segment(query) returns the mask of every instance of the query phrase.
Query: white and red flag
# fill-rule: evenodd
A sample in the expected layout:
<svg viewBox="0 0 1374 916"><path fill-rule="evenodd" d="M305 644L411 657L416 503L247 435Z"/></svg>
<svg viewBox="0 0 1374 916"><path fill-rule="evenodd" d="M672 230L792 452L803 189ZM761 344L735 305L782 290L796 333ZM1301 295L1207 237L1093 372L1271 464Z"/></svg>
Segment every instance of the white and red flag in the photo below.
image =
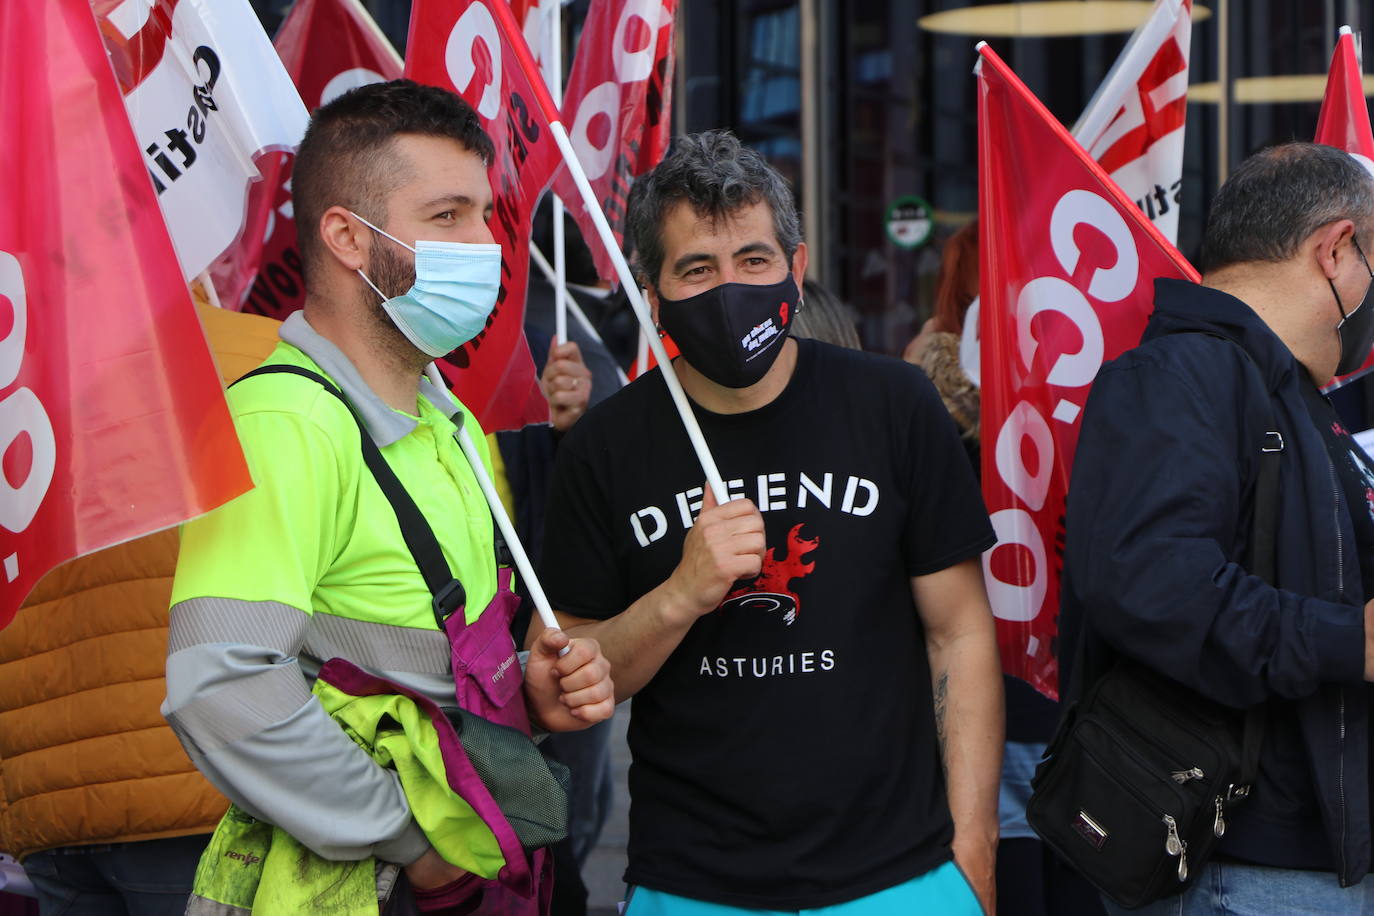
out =
<svg viewBox="0 0 1374 916"><path fill-rule="evenodd" d="M485 331L438 363L446 378L487 432L547 421L548 412L524 334L523 319L529 267L529 244L533 209L552 177L561 157L548 124L557 116L542 78L506 0L414 0L407 47L406 76L456 92L473 107L496 149L489 173L496 208L490 223L496 242L502 246L501 291Z"/></svg>
<svg viewBox="0 0 1374 916"><path fill-rule="evenodd" d="M1363 84L1361 61L1353 33L1349 27L1342 27L1332 59L1325 92L1316 130L1315 142L1345 150L1374 174L1374 139ZM1361 377L1374 368L1374 351L1357 370L1333 380L1325 390L1332 390Z"/></svg>
<svg viewBox="0 0 1374 916"><path fill-rule="evenodd" d="M983 557L989 596L996 617L1004 669L1052 697L1057 695L1058 660L1055 654L1065 501L1084 403L1101 364L1137 344L1153 305L1153 281L1160 276L1198 280L1194 269L987 45L981 45L978 75L983 493L999 543Z"/></svg>
<svg viewBox="0 0 1374 916"><path fill-rule="evenodd" d="M1157 0L1149 17L1132 36L1071 133L1170 241L1176 243L1182 176L1191 27L1191 0Z"/></svg>
<svg viewBox="0 0 1374 916"><path fill-rule="evenodd" d="M186 278L196 277L239 238L244 225L250 183L262 177L256 161L267 153L296 147L305 129L308 114L247 0L92 0L123 93L128 114Z"/></svg>
<svg viewBox="0 0 1374 916"><path fill-rule="evenodd" d="M252 487L210 354L148 176L147 160L133 133L89 0L0 3L0 137L0 172L11 178L0 185L0 456L0 627L6 624L42 574L68 559L172 525L219 505Z"/></svg>
<svg viewBox="0 0 1374 916"><path fill-rule="evenodd" d="M669 141L670 97L674 56L673 27L676 0L592 0L582 31L562 107L562 117L579 160L619 244L623 245L626 200L633 177L652 169L664 157ZM618 282L614 266L566 168L555 178L555 191L579 225L603 281Z"/></svg>
<svg viewBox="0 0 1374 916"><path fill-rule="evenodd" d="M401 77L402 60L358 0L296 0L272 44L307 109L312 111L347 91L367 84ZM295 147L260 159L264 181L253 186L243 237L212 267L212 277L224 305L282 320L304 304L305 291L293 212L290 183Z"/></svg>
<svg viewBox="0 0 1374 916"><path fill-rule="evenodd" d="M1130 38L1071 133L1171 243L1176 243L1181 194L1191 28L1191 0L1156 0L1150 15ZM978 304L976 300L966 317L960 363L975 384L980 384Z"/></svg>

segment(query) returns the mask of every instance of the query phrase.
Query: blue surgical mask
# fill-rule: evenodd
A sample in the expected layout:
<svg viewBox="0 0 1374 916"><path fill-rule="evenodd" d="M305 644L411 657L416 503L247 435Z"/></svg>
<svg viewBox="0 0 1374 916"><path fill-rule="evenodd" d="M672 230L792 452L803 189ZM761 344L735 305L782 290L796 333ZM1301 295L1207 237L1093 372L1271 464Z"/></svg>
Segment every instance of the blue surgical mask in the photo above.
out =
<svg viewBox="0 0 1374 916"><path fill-rule="evenodd" d="M388 299L360 268L358 274L383 299L382 308L402 334L423 353L436 358L444 356L476 337L483 329L497 300L500 286L501 248L496 244L476 244L418 240L413 248L353 212L366 226L414 253L416 280L407 293Z"/></svg>

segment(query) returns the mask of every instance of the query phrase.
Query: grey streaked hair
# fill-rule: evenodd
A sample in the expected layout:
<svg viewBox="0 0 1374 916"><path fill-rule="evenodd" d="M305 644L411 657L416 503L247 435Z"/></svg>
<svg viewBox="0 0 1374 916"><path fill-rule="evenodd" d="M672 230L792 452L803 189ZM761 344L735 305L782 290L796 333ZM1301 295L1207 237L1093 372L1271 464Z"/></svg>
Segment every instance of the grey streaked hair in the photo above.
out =
<svg viewBox="0 0 1374 916"><path fill-rule="evenodd" d="M662 224L667 211L681 200L690 204L697 215L718 220L727 218L741 208L764 200L771 210L777 240L789 264L802 239L801 224L792 193L783 177L755 151L743 146L730 131L713 130L678 138L667 156L656 168L635 180L627 205L627 235L643 280L656 288L663 263Z"/></svg>

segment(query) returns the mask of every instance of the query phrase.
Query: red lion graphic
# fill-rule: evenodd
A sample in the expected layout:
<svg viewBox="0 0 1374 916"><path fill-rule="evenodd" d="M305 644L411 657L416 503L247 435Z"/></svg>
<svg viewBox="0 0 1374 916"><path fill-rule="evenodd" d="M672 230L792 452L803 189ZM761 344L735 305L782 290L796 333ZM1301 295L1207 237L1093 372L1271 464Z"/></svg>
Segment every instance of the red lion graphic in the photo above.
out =
<svg viewBox="0 0 1374 916"><path fill-rule="evenodd" d="M799 613L800 600L788 587L793 580L806 577L815 569L815 562L803 562L803 558L819 547L820 538L803 538L800 534L804 522L793 527L789 533L785 558L778 560L776 548L770 548L764 557L761 572L752 583L738 588L727 595L721 605L722 609L750 609L767 611L780 610L787 625L794 623Z"/></svg>

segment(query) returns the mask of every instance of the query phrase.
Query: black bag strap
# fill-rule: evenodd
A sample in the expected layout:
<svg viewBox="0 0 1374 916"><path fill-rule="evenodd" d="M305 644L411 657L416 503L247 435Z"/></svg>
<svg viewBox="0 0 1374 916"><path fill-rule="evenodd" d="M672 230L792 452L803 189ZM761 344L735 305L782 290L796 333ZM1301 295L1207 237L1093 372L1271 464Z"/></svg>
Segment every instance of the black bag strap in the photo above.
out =
<svg viewBox="0 0 1374 916"><path fill-rule="evenodd" d="M1279 477L1281 456L1286 444L1279 429L1265 388L1267 422L1260 454L1254 497L1250 546L1252 567L1251 573L1273 586L1277 581L1277 534L1279 510ZM1245 797L1257 778L1260 753L1267 721L1268 704L1263 702L1250 707L1246 712L1242 742L1240 784L1231 790L1235 797ZM1258 368L1249 354L1240 348L1257 372Z"/></svg>
<svg viewBox="0 0 1374 916"><path fill-rule="evenodd" d="M443 630L446 619L467 601L463 584L453 575L432 528L383 456L353 406L339 389L323 376L305 368L287 364L268 364L252 370L231 383L230 387L252 377L273 374L292 374L312 380L343 403L359 427L362 456L365 463L394 511L404 540L432 596L432 605L437 625Z"/></svg>
<svg viewBox="0 0 1374 916"><path fill-rule="evenodd" d="M1268 389L1258 365L1248 351L1238 343L1223 335L1210 332L1200 332L1232 344L1244 357L1255 377L1255 387L1262 392L1265 418L1263 438L1259 446L1259 457L1254 495L1250 542L1250 572L1272 586L1277 583L1277 537L1279 510L1279 480L1281 456L1285 448L1284 438L1275 418ZM1261 702L1246 710L1243 727L1239 781L1228 789L1228 800L1246 798L1258 775L1259 759L1267 723L1268 702Z"/></svg>

